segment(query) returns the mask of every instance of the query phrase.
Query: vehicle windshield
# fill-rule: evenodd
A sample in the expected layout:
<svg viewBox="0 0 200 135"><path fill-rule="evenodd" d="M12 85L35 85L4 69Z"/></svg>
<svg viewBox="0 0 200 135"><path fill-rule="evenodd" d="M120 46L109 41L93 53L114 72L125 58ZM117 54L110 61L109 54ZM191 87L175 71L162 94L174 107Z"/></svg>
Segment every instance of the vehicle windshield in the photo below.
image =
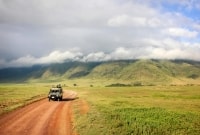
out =
<svg viewBox="0 0 200 135"><path fill-rule="evenodd" d="M50 91L54 93L59 92L59 90L52 90Z"/></svg>

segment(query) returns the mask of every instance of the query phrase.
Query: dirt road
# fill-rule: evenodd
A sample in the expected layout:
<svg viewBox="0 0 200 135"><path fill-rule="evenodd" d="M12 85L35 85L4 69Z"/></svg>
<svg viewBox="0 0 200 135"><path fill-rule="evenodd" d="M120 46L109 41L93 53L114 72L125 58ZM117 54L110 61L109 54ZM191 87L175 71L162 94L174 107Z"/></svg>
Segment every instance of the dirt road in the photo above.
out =
<svg viewBox="0 0 200 135"><path fill-rule="evenodd" d="M57 101L53 101L49 102L48 99L45 99L31 104L27 106L0 117L0 135L70 135L74 134L72 130L72 114L71 110L72 102L77 97L77 93L73 91L64 91L63 101L59 102Z"/></svg>

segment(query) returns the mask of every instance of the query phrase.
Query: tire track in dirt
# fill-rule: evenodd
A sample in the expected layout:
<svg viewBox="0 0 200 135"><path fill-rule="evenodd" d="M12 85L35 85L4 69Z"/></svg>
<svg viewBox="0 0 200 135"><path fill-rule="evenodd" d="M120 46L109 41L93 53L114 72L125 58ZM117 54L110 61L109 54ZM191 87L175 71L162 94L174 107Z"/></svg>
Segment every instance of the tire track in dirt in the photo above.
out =
<svg viewBox="0 0 200 135"><path fill-rule="evenodd" d="M71 116L70 110L72 109L69 109L71 105L70 103L67 104L61 103L61 105L55 112L51 118L51 119L49 120L53 122L49 123L48 128L49 126L47 134L62 135L71 135L72 133L72 128L71 117L67 117L70 116ZM55 130L55 129L59 129L60 130ZM65 122L68 121L68 123Z"/></svg>
<svg viewBox="0 0 200 135"><path fill-rule="evenodd" d="M48 102L48 100L47 99L36 102L26 106L22 108L0 117L0 134L5 135L71 135L73 134L72 127L71 114L72 116L71 108L72 102L75 98L76 100L77 93L73 91L65 91L64 94L64 101L60 102Z"/></svg>

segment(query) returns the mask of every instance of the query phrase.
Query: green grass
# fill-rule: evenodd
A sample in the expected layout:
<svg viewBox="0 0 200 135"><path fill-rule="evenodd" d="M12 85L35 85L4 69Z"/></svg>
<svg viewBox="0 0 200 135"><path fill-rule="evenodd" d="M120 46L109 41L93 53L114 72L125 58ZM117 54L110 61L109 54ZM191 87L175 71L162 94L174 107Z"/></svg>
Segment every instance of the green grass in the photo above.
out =
<svg viewBox="0 0 200 135"><path fill-rule="evenodd" d="M72 80L60 82L67 85L64 89L71 90L75 90L78 94L79 99L73 100L73 120L74 128L78 134L83 135L95 135L93 134L102 135L148 135L179 135L181 134L196 135L200 134L200 86L193 85L191 86L151 86L129 87L103 87L107 84L113 83L112 80L105 81L91 80ZM25 105L38 100L47 96L49 89L52 85L57 83L38 83L16 84L0 84L0 113L4 113ZM80 110L82 106L80 101L87 101L90 110L86 113L82 114ZM76 88L72 84L77 84ZM92 83L93 87L89 87Z"/></svg>
<svg viewBox="0 0 200 135"><path fill-rule="evenodd" d="M143 134L147 135L162 134L166 135L177 134L187 134L196 135L200 133L200 86L145 86L141 87L124 87L116 88L101 87L87 88L76 88L79 94L79 99L83 99L87 101L90 107L90 111L86 114L80 114L78 110L78 100L76 101L74 106L75 118L74 124L78 133L82 135L98 134L99 135L128 135Z"/></svg>
<svg viewBox="0 0 200 135"><path fill-rule="evenodd" d="M30 103L36 101L45 97L47 97L48 92L51 85L32 84L1 84L0 87L0 114L11 111L15 109Z"/></svg>
<svg viewBox="0 0 200 135"><path fill-rule="evenodd" d="M190 113L178 113L173 111L169 111L165 109L156 107L152 107L148 108L144 107L141 107L137 108L122 108L114 109L111 111L105 111L105 114L109 114L106 118L108 125L111 125L109 133L112 134L194 134L197 132L199 132L199 128L195 128L196 125L199 124L200 117L197 115Z"/></svg>

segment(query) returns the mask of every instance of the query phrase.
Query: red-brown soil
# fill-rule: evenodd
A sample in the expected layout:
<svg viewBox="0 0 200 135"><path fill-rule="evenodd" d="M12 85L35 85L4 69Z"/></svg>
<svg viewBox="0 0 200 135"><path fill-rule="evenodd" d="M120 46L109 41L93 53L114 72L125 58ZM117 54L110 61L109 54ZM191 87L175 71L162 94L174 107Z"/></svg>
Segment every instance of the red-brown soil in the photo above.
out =
<svg viewBox="0 0 200 135"><path fill-rule="evenodd" d="M73 100L77 98L77 93L73 91L64 91L63 101L57 102L59 101L53 101L49 102L48 99L41 100L37 102L33 103L22 108L7 114L2 115L0 118L0 135L73 135L75 134L73 130L72 129L72 104Z"/></svg>

